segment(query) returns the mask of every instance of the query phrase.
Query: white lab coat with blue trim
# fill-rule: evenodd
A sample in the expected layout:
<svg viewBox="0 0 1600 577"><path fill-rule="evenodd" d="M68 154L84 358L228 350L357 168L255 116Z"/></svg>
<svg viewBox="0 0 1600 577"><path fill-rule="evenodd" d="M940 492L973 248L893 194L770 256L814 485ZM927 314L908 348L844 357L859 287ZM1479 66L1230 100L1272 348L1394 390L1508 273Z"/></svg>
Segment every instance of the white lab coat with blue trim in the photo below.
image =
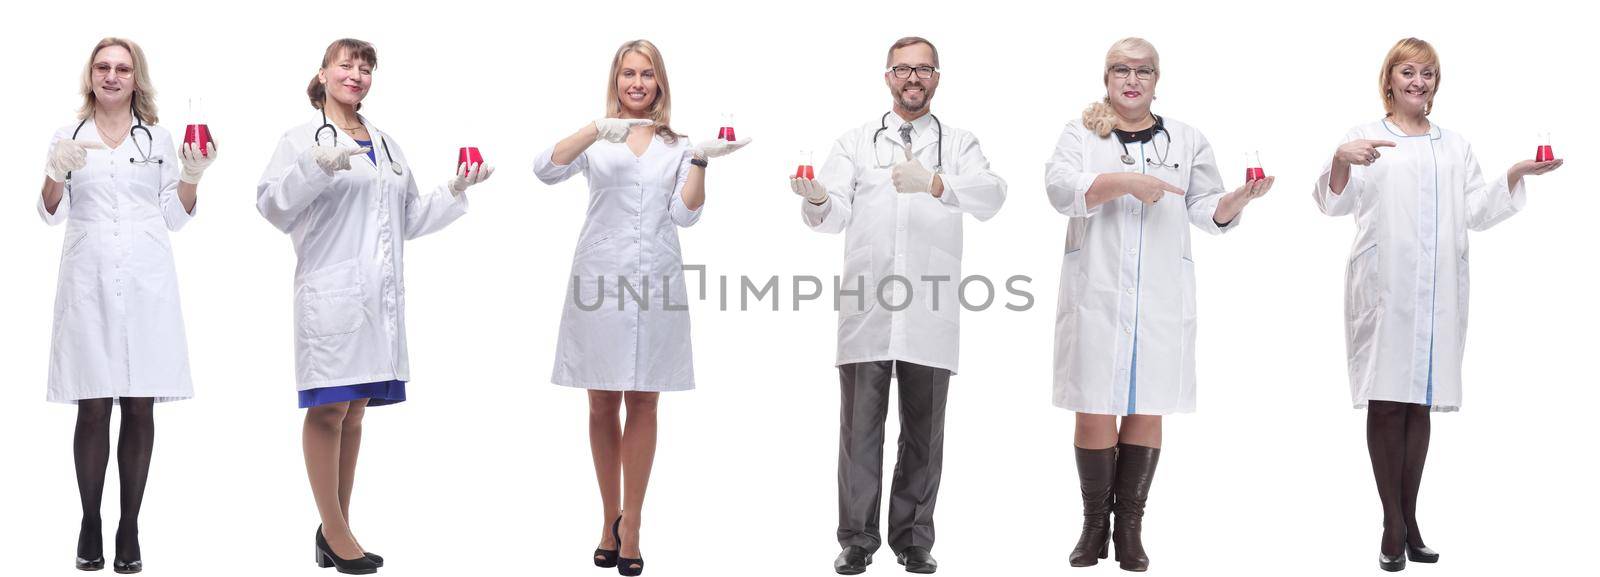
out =
<svg viewBox="0 0 1600 577"><path fill-rule="evenodd" d="M670 143L654 135L643 154L636 156L626 144L597 141L567 165L553 163L554 146L540 154L535 163L534 174L545 184L556 184L581 173L586 176L589 190L587 216L574 254L559 332L551 382L558 385L609 391L677 391L694 389L688 298L677 228L695 225L702 211L688 209L681 196L691 165L691 142L683 136Z"/></svg>
<svg viewBox="0 0 1600 577"><path fill-rule="evenodd" d="M149 125L149 141L141 131L124 138L115 150L88 150L87 165L71 173L71 181L54 213L46 210L41 196L37 210L48 225L66 223L52 330L47 399L56 403L98 398L151 397L158 402L186 399L193 396L184 325L169 232L181 229L194 215L185 211L177 194L179 164L170 134L161 127ZM52 141L76 137L99 141L98 131L92 118L79 129L77 122L57 130ZM151 162L133 162L129 159L143 160L147 153Z"/></svg>
<svg viewBox="0 0 1600 577"><path fill-rule="evenodd" d="M1150 142L1122 145L1114 135L1101 137L1084 127L1081 118L1068 122L1046 167L1046 191L1054 208L1069 217L1060 281L1055 341L1054 405L1076 412L1117 415L1192 412L1196 404L1195 347L1197 324L1194 265L1191 251L1189 225L1215 235L1238 227L1240 216L1222 228L1212 218L1225 189L1211 147L1200 131L1164 117L1165 132L1158 132ZM1186 191L1182 197L1171 193L1149 207L1133 196L1122 195L1089 209L1085 196L1097 176L1121 172L1147 173ZM1121 161L1125 152L1135 161L1130 165Z"/></svg>
<svg viewBox="0 0 1600 577"><path fill-rule="evenodd" d="M425 196L419 192L411 167L395 139L361 118L372 142L374 160L365 154L351 158L351 169L328 174L308 154L322 121L313 120L285 132L258 184L257 209L273 226L289 235L297 255L293 309L297 390L396 380L410 381L404 310L403 242L437 231L466 213L468 206L466 192L454 196L445 181ZM322 146L355 146L353 137L340 129L334 139L323 133ZM397 163L403 174L392 172Z"/></svg>
<svg viewBox="0 0 1600 577"><path fill-rule="evenodd" d="M1346 269L1345 323L1349 378L1354 406L1362 409L1371 399L1428 405L1435 411L1456 411L1461 405L1461 370L1468 305L1468 230L1485 230L1518 212L1526 202L1525 184L1510 189L1503 171L1485 180L1470 145L1459 134L1433 125L1428 134L1409 137L1385 119L1353 128L1342 142L1360 139L1385 140L1397 143L1395 148L1383 148L1381 157L1370 166L1352 166L1348 183L1339 195L1330 190L1331 159L1312 191L1321 211L1331 216L1355 215L1357 230Z"/></svg>

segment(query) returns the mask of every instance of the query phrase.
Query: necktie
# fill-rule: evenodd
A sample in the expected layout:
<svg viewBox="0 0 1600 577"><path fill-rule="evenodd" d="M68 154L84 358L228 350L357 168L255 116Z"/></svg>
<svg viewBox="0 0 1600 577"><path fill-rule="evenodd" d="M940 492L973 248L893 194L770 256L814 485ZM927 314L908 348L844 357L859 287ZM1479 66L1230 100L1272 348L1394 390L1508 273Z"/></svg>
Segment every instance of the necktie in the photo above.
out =
<svg viewBox="0 0 1600 577"><path fill-rule="evenodd" d="M913 128L912 124L906 123L900 127L899 132L905 147L909 150L912 145L912 139L911 135Z"/></svg>

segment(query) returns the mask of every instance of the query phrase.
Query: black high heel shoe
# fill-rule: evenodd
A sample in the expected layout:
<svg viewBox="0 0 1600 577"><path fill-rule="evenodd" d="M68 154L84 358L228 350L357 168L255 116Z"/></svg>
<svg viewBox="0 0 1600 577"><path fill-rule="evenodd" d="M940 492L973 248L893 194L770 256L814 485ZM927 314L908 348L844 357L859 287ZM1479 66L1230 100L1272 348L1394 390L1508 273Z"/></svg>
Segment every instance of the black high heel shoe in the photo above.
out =
<svg viewBox="0 0 1600 577"><path fill-rule="evenodd" d="M373 562L375 566L380 568L384 566L384 559L379 555L369 552L364 552L363 556L367 559ZM320 533L322 529L320 524L317 531Z"/></svg>
<svg viewBox="0 0 1600 577"><path fill-rule="evenodd" d="M103 545L98 522L93 523L91 527L89 522L85 521L80 526L80 532L75 560L75 568L84 571L95 571L102 570L106 564L103 555ZM92 553L93 559L85 556Z"/></svg>
<svg viewBox="0 0 1600 577"><path fill-rule="evenodd" d="M1440 556L1437 552L1426 546L1420 547L1412 547L1408 542L1405 547L1406 551L1406 556L1409 561L1419 563L1434 563L1438 562Z"/></svg>
<svg viewBox="0 0 1600 577"><path fill-rule="evenodd" d="M1396 572L1404 570L1407 561L1405 547L1406 549L1405 537L1402 533L1402 551L1396 555L1392 557L1382 552L1380 545L1379 566L1381 570L1388 572Z"/></svg>
<svg viewBox="0 0 1600 577"><path fill-rule="evenodd" d="M620 556L621 545L622 541L619 529L621 517L612 525L613 536L617 544L618 559L616 565L619 575L627 577L635 577L641 575L643 570L644 564L642 557L638 558L626 558Z"/></svg>
<svg viewBox="0 0 1600 577"><path fill-rule="evenodd" d="M373 560L364 555L358 558L346 560L333 553L324 536L320 525L316 534L316 562L319 568L334 567L339 573L362 575L376 573L378 566Z"/></svg>
<svg viewBox="0 0 1600 577"><path fill-rule="evenodd" d="M596 548L594 554L594 562L595 566L603 568L611 568L617 566L620 552L620 539L617 538L618 528L622 518L620 514L613 523L611 529L617 549L610 549Z"/></svg>
<svg viewBox="0 0 1600 577"><path fill-rule="evenodd" d="M119 526L116 542L117 551L112 564L114 572L118 574L134 574L142 571L142 564L136 528L131 530L131 537L125 537L124 531L129 529L124 526ZM127 549L132 549L132 560L124 561Z"/></svg>

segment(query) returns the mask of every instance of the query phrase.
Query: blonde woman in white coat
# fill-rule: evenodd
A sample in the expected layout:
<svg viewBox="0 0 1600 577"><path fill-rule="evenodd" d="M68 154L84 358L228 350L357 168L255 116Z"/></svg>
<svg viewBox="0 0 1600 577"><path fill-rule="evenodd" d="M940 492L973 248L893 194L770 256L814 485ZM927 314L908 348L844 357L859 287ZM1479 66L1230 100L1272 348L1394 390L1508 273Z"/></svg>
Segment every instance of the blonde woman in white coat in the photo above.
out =
<svg viewBox="0 0 1600 577"><path fill-rule="evenodd" d="M378 56L371 43L349 38L334 41L325 50L321 66L306 88L309 102L319 113L307 122L284 133L258 185L257 209L265 219L292 239L296 254L294 317L298 407L307 409L302 431L305 464L320 521L315 537L317 565L348 573L369 574L383 565L383 559L364 550L348 523L365 408L404 402L410 374L405 336L404 242L440 230L466 213L467 189L493 174L491 166L459 164L453 177L425 194L418 189L412 168L394 136L382 131L357 110L371 91Z"/></svg>
<svg viewBox="0 0 1600 577"><path fill-rule="evenodd" d="M672 129L670 85L659 49L645 39L623 43L613 58L604 117L587 124L542 153L535 162L535 175L549 185L583 173L590 188L588 211L574 260L560 328L552 381L558 385L588 389L590 446L602 500L602 535L593 560L598 567L615 567L622 575L638 575L644 568L638 544L642 505L654 457L659 393L694 388L686 291L677 229L697 223L705 198L705 174L710 158L725 155L749 143L714 140L697 146ZM627 412L625 429L618 416L623 404Z"/></svg>
<svg viewBox="0 0 1600 577"><path fill-rule="evenodd" d="M1518 212L1526 202L1525 176L1543 174L1562 166L1562 160L1516 162L1504 173L1484 176L1465 138L1428 120L1441 79L1438 54L1423 40L1408 37L1392 47L1381 68L1379 85L1386 117L1352 129L1328 162L1313 191L1320 210L1331 216L1354 214L1358 228L1347 270L1346 317L1349 378L1355 408L1367 408L1367 442L1383 512L1384 528L1380 548L1380 568L1400 571L1407 561L1434 563L1440 556L1425 545L1416 518L1416 502L1430 437L1430 411L1457 411L1461 403L1461 366L1467 315L1468 283L1467 232L1487 229Z"/></svg>
<svg viewBox="0 0 1600 577"><path fill-rule="evenodd" d="M1271 189L1273 178L1250 181L1231 192L1225 190L1209 142L1194 128L1150 113L1160 75L1158 53L1143 39L1129 38L1116 42L1107 53L1103 78L1107 95L1066 126L1046 171L1047 192L1054 207L1070 218L1061 276L1056 333L1055 405L1076 412L1075 452L1084 502L1084 528L1069 561L1074 566L1093 565L1106 556L1112 538L1121 568L1141 572L1149 565L1139 537L1144 506L1160 450L1162 415L1195 409L1194 343L1196 330L1194 265L1190 250L1189 225L1216 235L1234 229L1245 206ZM1114 507L1115 527L1109 521Z"/></svg>
<svg viewBox="0 0 1600 577"><path fill-rule="evenodd" d="M59 129L52 139L38 210L45 223L68 225L61 262L49 371L48 401L78 404L74 457L83 514L75 564L81 570L103 569L100 505L109 454L109 423L113 404L121 405L122 417L117 449L121 510L113 567L121 574L142 570L137 524L153 448L153 403L191 398L193 394L174 262L168 233L182 228L194 214L200 177L218 153L214 145L204 154L189 144L175 154L172 137L160 126L146 58L138 45L127 39L105 38L95 46L82 74L80 120Z"/></svg>

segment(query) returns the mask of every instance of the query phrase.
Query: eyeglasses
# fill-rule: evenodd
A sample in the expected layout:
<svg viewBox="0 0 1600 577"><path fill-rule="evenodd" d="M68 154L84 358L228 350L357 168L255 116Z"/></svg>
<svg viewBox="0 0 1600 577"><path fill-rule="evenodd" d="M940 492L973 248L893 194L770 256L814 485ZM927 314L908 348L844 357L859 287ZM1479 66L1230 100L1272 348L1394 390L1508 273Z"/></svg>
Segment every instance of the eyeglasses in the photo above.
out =
<svg viewBox="0 0 1600 577"><path fill-rule="evenodd" d="M931 79L938 70L934 67L930 66L919 66L915 67L903 65L890 67L889 71L898 79L909 79L914 71L918 79Z"/></svg>
<svg viewBox="0 0 1600 577"><path fill-rule="evenodd" d="M94 75L103 77L111 75L114 72L117 77L125 79L131 78L133 74L133 67L126 65L120 65L114 66L109 63L102 62L94 65L92 69Z"/></svg>
<svg viewBox="0 0 1600 577"><path fill-rule="evenodd" d="M1156 69L1149 67L1142 67L1135 69L1129 67L1125 65L1115 65L1110 68L1109 72L1114 78L1121 79L1127 79L1131 74L1135 76L1140 80L1148 81L1152 79L1157 72Z"/></svg>

